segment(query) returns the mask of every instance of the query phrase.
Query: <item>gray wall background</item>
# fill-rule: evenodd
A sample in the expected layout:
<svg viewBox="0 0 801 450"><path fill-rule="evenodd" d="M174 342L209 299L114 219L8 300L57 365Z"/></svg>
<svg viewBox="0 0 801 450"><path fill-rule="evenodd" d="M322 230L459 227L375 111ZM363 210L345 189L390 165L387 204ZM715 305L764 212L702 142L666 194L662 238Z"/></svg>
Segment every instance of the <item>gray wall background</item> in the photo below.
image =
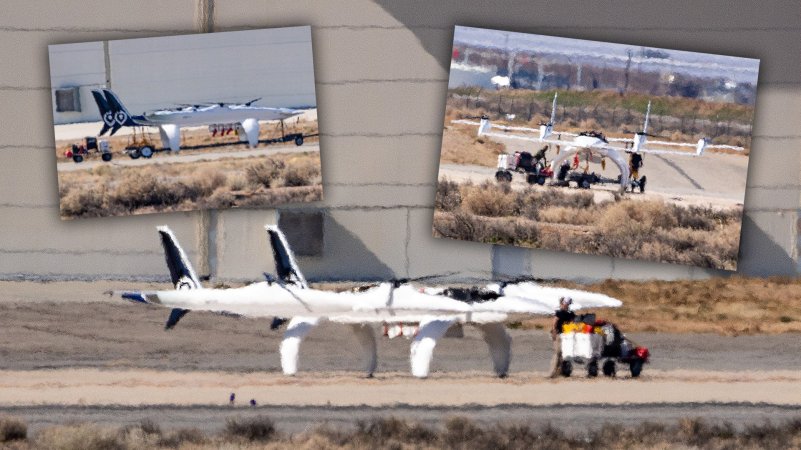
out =
<svg viewBox="0 0 801 450"><path fill-rule="evenodd" d="M53 109L54 124L102 120L91 94L90 90L109 86L117 93L132 114L189 103L248 101L258 97L257 105L297 108L316 106L311 35L308 26L211 34L200 34L54 45L49 46L51 85L52 92L64 87L80 87L81 112L57 112L54 102Z"/></svg>
<svg viewBox="0 0 801 450"><path fill-rule="evenodd" d="M741 248L740 273L756 275L798 274L798 235L801 189L801 7L797 1L641 1L637 0L536 2L443 1L439 2L230 0L213 4L208 0L113 2L93 0L78 3L8 0L0 21L0 56L6 63L0 78L0 198L0 278L165 278L166 272L153 226L166 223L173 227L200 271L222 279L255 279L272 267L262 225L276 220L275 211L220 211L62 222L58 216L47 48L51 44L283 26L312 25L325 195L324 203L296 207L325 212L324 256L300 260L309 277L342 279L419 276L452 272L479 277L522 274L579 279L622 278L699 278L723 273L689 267L432 239L431 222L453 27L458 24L758 58L762 61Z"/></svg>

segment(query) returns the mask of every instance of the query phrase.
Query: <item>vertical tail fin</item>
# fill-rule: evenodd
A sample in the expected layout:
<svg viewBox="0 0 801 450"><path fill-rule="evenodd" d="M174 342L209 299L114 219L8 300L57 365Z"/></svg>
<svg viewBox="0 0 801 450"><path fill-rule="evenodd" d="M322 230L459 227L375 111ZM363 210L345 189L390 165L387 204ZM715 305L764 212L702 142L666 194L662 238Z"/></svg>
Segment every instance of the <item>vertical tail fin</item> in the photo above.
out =
<svg viewBox="0 0 801 450"><path fill-rule="evenodd" d="M111 135L113 135L123 126L137 126L137 123L133 120L131 115L114 92L108 89L104 89L103 93L107 102L109 109L113 114L114 124L113 122Z"/></svg>
<svg viewBox="0 0 801 450"><path fill-rule="evenodd" d="M100 113L104 125L98 135L101 136L105 134L115 123L114 114L102 92L98 90L92 90L91 92Z"/></svg>
<svg viewBox="0 0 801 450"><path fill-rule="evenodd" d="M172 231L166 226L159 226L158 230L165 255L167 265L170 272L171 281L177 290L186 289L201 289L202 286L185 253L179 244Z"/></svg>
<svg viewBox="0 0 801 450"><path fill-rule="evenodd" d="M166 262L170 273L171 280L176 290L191 289L202 289L202 286L187 257L171 230L166 226L161 226L157 228L159 233L162 245L164 249ZM165 325L165 330L169 330L175 327L180 320L190 311L186 309L176 308L171 310L171 313Z"/></svg>
<svg viewBox="0 0 801 450"><path fill-rule="evenodd" d="M558 93L555 93L553 98L551 114L549 122L545 124L540 124L540 141L547 139L553 132L553 128L556 118L557 101Z"/></svg>
<svg viewBox="0 0 801 450"><path fill-rule="evenodd" d="M308 285L296 262L284 235L276 225L269 225L265 227L269 235L269 238L272 249L278 278L288 284L294 284L306 289Z"/></svg>

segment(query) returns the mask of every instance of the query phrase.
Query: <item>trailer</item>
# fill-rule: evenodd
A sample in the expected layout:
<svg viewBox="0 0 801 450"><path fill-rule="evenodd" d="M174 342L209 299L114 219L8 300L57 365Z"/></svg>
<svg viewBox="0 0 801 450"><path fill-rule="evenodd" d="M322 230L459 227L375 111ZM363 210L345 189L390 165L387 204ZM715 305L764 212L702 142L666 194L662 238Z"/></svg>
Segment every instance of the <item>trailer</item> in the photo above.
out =
<svg viewBox="0 0 801 450"><path fill-rule="evenodd" d="M99 140L95 137L90 136L85 138L83 144L72 144L70 149L64 152L66 158L71 158L76 163L80 163L84 161L84 158L94 153L100 154L102 160L106 162L111 161L113 157L110 151L108 140Z"/></svg>
<svg viewBox="0 0 801 450"><path fill-rule="evenodd" d="M534 156L528 152L516 152L510 155L508 154L498 155L497 169L495 175L496 181L501 182L512 182L514 172L525 174L527 183L532 184L544 185L547 179L551 178L553 173L548 166L542 150Z"/></svg>
<svg viewBox="0 0 801 450"><path fill-rule="evenodd" d="M608 377L615 377L617 373L617 363L629 365L629 370L632 378L639 377L645 363L649 362L650 354L647 348L637 345L623 334L617 326L610 322L603 320L597 320L594 314L585 314L576 317L574 322L564 324L560 335L562 356L560 372L563 377L570 377L573 371L574 364L586 365L587 377L597 377L600 365L603 374Z"/></svg>

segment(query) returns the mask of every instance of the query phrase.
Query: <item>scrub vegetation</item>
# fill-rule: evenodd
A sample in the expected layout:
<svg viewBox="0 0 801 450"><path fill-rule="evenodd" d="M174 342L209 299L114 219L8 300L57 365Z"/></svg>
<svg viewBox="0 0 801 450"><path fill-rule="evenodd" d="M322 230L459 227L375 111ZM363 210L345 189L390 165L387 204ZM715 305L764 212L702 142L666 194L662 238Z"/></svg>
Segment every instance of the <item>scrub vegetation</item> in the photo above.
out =
<svg viewBox="0 0 801 450"><path fill-rule="evenodd" d="M281 204L322 200L322 192L319 151L260 157L123 167L103 165L91 169L59 173L59 187L61 214L62 218L96 217L203 209L215 209L239 207L265 207Z"/></svg>
<svg viewBox="0 0 801 450"><path fill-rule="evenodd" d="M32 449L112 449L177 448L198 450L224 448L273 449L293 448L306 449L330 448L357 449L379 448L414 449L567 449L624 448L630 449L673 448L723 449L798 448L801 444L801 419L791 419L779 424L763 423L738 428L728 423L712 423L700 418L687 418L671 423L645 421L631 425L605 423L589 429L572 432L564 431L549 423L481 423L462 417L450 417L435 425L427 424L388 417L356 422L355 426L335 428L325 424L297 434L284 434L277 431L269 417L262 416L251 419L231 418L220 433L207 434L197 429L180 429L164 431L154 422L146 419L139 424L116 428L105 428L91 424L53 425L32 436L1 436L3 447L22 450Z"/></svg>
<svg viewBox="0 0 801 450"><path fill-rule="evenodd" d="M724 209L695 206L684 206L659 200L648 200L624 198L613 201L596 202L592 192L529 188L514 191L508 184L488 181L478 185L469 182L460 184L442 178L438 183L433 226L435 236L470 241L521 246L589 254L600 254L623 258L632 258L732 270L736 268L742 215L742 207Z"/></svg>

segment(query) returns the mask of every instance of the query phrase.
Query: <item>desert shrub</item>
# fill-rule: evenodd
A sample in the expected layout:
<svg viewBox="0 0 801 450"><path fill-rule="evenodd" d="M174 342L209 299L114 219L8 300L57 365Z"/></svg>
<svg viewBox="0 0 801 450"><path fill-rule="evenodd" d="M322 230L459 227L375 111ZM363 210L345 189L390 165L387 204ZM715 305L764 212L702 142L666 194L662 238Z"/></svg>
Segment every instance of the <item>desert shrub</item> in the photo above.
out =
<svg viewBox="0 0 801 450"><path fill-rule="evenodd" d="M591 209L578 209L560 206L552 206L541 209L538 213L538 217L540 221L544 222L560 224L585 225L589 225L594 223L597 217L595 210Z"/></svg>
<svg viewBox="0 0 801 450"><path fill-rule="evenodd" d="M519 202L537 210L552 206L558 206L570 208L588 208L594 206L594 193L585 190L577 191L572 191L557 189L538 190L530 188L520 193Z"/></svg>
<svg viewBox="0 0 801 450"><path fill-rule="evenodd" d="M244 174L235 174L228 176L227 181L228 186L231 191L240 191L245 189L248 185L248 181Z"/></svg>
<svg viewBox="0 0 801 450"><path fill-rule="evenodd" d="M282 178L283 178L283 185L287 187L294 187L314 185L320 175L319 161L311 159L303 159L301 160L291 161L284 170Z"/></svg>
<svg viewBox="0 0 801 450"><path fill-rule="evenodd" d="M185 193L187 198L193 200L209 196L219 187L226 185L227 179L226 175L215 170L205 169L194 175L186 181L186 186Z"/></svg>
<svg viewBox="0 0 801 450"><path fill-rule="evenodd" d="M435 443L437 439L437 433L433 430L418 423L399 419L392 417L387 418L378 418L367 421L361 421L357 422L356 430L353 437L355 441L365 444L369 447L385 447L399 446L402 444L427 444Z"/></svg>
<svg viewBox="0 0 801 450"><path fill-rule="evenodd" d="M272 439L276 433L275 427L273 422L268 416L257 416L250 418L230 418L227 420L224 433L227 437L238 438L242 438L249 441L260 441L264 442Z"/></svg>
<svg viewBox="0 0 801 450"><path fill-rule="evenodd" d="M27 424L21 420L13 417L4 417L0 417L0 443L18 440L23 440L27 438Z"/></svg>
<svg viewBox="0 0 801 450"><path fill-rule="evenodd" d="M180 448L188 444L200 445L208 443L209 440L205 434L200 430L196 428L184 428L180 429L174 430L162 435L157 442L159 446L171 448Z"/></svg>
<svg viewBox="0 0 801 450"><path fill-rule="evenodd" d="M500 244L533 245L539 239L539 229L535 223L526 219L504 218L494 218L484 217L462 212L448 213L436 211L434 217L433 227L435 236L463 240Z"/></svg>
<svg viewBox="0 0 801 450"><path fill-rule="evenodd" d="M43 430L38 434L34 440L37 448L53 450L124 450L128 447L125 441L121 434L114 430L102 428L96 425L90 424L78 424L80 425L60 426L50 427Z"/></svg>
<svg viewBox="0 0 801 450"><path fill-rule="evenodd" d="M106 204L104 200L106 190L102 187L97 189L80 187L65 191L68 193L61 197L60 204L61 214L65 216L74 217L97 217L106 214Z"/></svg>
<svg viewBox="0 0 801 450"><path fill-rule="evenodd" d="M125 175L109 197L109 204L115 204L130 210L146 207L153 207L157 209L163 207L177 204L186 198L187 187L179 182L173 182L148 172L144 173Z"/></svg>
<svg viewBox="0 0 801 450"><path fill-rule="evenodd" d="M514 214L517 206L517 197L506 184L496 185L485 183L479 186L466 185L461 189L462 205L465 210L477 215L491 217L502 217Z"/></svg>
<svg viewBox="0 0 801 450"><path fill-rule="evenodd" d="M462 201L460 191L459 184L444 178L438 181L435 202L435 209L442 211L451 211L459 207Z"/></svg>
<svg viewBox="0 0 801 450"><path fill-rule="evenodd" d="M274 186L285 169L286 165L283 161L271 158L270 158L263 162L247 167L246 172L246 176L248 183L252 186L257 187L262 186L268 188Z"/></svg>

